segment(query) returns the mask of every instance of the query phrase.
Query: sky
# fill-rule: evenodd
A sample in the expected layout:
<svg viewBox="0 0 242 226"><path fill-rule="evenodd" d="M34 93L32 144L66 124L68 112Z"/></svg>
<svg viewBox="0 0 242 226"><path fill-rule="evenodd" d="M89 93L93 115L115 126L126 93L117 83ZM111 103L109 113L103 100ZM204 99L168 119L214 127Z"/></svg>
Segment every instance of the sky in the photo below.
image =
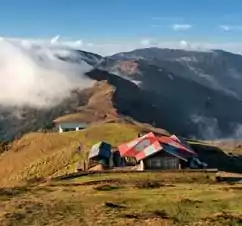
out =
<svg viewBox="0 0 242 226"><path fill-rule="evenodd" d="M58 42L73 43L81 48L98 52L105 55L120 51L125 51L134 48L139 48L143 46L186 47L195 47L220 48L235 52L242 52L242 0L171 0L167 1L159 0L55 0L0 0L0 36L6 38L33 39L47 39L54 43Z"/></svg>

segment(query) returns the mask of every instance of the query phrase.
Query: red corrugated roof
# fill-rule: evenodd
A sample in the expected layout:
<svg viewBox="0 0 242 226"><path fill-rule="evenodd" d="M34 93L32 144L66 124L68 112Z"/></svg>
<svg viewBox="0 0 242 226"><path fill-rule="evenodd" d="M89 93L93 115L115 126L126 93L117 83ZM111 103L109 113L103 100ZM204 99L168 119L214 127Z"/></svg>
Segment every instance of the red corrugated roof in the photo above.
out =
<svg viewBox="0 0 242 226"><path fill-rule="evenodd" d="M156 141L157 141L157 139L153 133L151 132L139 138L137 138L127 143L123 144L119 146L118 147L118 148L120 152L121 156L128 157L135 157L135 155L142 151L151 144Z"/></svg>
<svg viewBox="0 0 242 226"><path fill-rule="evenodd" d="M162 144L171 146L172 147L176 148L179 150L177 153L178 155L180 151L181 156L188 155L188 156L195 155L197 154L194 151L190 149L180 142L180 141L176 136L168 137L165 136L157 137L151 132L139 138L137 138L127 143L118 146L119 151L121 156L126 157L132 157L136 158L137 161L139 161L162 150L165 150L162 145Z"/></svg>
<svg viewBox="0 0 242 226"><path fill-rule="evenodd" d="M196 155L196 153L192 150L187 147L183 144L179 142L174 139L170 138L172 137L160 136L162 137L158 137L156 138L160 141L159 142L166 144L167 144L176 148L180 149L189 153L192 154Z"/></svg>

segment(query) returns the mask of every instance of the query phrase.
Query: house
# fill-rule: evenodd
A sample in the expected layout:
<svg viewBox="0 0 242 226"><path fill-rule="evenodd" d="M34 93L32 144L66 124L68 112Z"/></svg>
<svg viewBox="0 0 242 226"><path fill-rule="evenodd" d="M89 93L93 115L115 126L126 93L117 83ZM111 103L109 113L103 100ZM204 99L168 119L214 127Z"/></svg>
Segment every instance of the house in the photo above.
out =
<svg viewBox="0 0 242 226"><path fill-rule="evenodd" d="M93 145L89 153L88 160L88 168L91 168L97 165L102 165L104 169L105 168L111 168L113 164L112 158L111 145L105 142L100 142L94 145Z"/></svg>
<svg viewBox="0 0 242 226"><path fill-rule="evenodd" d="M170 137L164 136L156 136L152 133L148 133L143 136L121 145L118 148L122 157L127 157L135 159L137 163L141 165L143 169L179 169L183 168L190 167L190 162L194 163L193 159L198 159L197 155L189 146L174 135Z"/></svg>
<svg viewBox="0 0 242 226"><path fill-rule="evenodd" d="M87 124L85 123L65 122L66 123L61 123L57 124L58 129L59 133L61 133L69 131L78 131L82 129L85 129L87 126Z"/></svg>

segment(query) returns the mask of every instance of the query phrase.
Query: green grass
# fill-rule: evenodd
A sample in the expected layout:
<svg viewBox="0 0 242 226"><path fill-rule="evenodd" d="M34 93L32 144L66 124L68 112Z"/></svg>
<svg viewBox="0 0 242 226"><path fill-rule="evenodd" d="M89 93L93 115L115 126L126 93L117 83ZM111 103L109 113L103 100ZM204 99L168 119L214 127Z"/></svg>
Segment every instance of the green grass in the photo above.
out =
<svg viewBox="0 0 242 226"><path fill-rule="evenodd" d="M29 186L24 189L17 188L13 197L14 189L12 191L0 192L0 200L5 200L0 202L0 225L16 225L20 226L31 225L37 226L44 225L94 225L106 225L104 226L116 225L197 225L225 226L230 225L234 226L242 224L242 203L239 201L242 197L242 185L238 184L231 185L227 184L219 184L215 182L211 173L209 179L201 173L139 173L133 174L94 175L73 180L51 182L34 186ZM198 180L189 180L189 176ZM152 183L156 185L149 187ZM140 186L140 184L146 185L148 186Z"/></svg>
<svg viewBox="0 0 242 226"><path fill-rule="evenodd" d="M78 162L83 163L87 158L88 152L92 145L100 141L105 141L115 146L128 141L136 137L139 130L139 128L128 124L116 123L108 123L104 124L100 124L94 125L82 131L65 133L61 134L55 133L31 133L24 136L19 140L14 142L10 150L0 156L0 186L15 186L38 177L44 177L55 176L64 174L74 172ZM83 144L83 150L81 154L77 154L76 150L80 142Z"/></svg>

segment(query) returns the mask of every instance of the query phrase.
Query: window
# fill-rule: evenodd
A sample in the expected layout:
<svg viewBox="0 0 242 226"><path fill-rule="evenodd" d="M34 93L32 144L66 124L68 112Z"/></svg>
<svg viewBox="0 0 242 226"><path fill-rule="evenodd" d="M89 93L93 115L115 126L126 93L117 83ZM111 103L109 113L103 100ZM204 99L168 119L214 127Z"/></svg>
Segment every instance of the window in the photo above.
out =
<svg viewBox="0 0 242 226"><path fill-rule="evenodd" d="M163 163L163 168L168 169L174 169L178 167L178 159L173 157L165 157L161 160L163 160L162 165Z"/></svg>
<svg viewBox="0 0 242 226"><path fill-rule="evenodd" d="M148 167L150 168L157 169L177 169L179 164L179 160L177 158L171 157L155 157L150 159L149 159L148 163Z"/></svg>

